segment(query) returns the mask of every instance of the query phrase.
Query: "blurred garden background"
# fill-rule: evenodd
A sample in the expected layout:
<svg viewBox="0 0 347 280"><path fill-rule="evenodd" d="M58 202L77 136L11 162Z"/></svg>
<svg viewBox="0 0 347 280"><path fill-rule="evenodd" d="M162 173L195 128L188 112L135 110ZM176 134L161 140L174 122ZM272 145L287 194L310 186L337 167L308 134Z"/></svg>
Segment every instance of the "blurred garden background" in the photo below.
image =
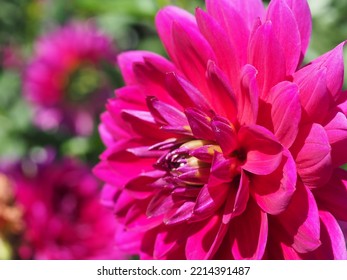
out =
<svg viewBox="0 0 347 280"><path fill-rule="evenodd" d="M0 259L20 258L24 259L37 258L67 259L78 258L125 258L130 257L104 250L112 240L115 228L103 226L111 224L112 215L102 220L95 215L106 215L98 208L100 184L93 176L91 171L104 148L98 133L100 114L104 110L107 98L113 96L114 89L124 85L116 64L116 53L134 49L149 50L166 55L156 33L154 19L156 13L162 6L177 5L193 12L196 6L204 7L204 1L200 0L9 0L0 0ZM332 48L347 38L347 2L338 0L309 0L313 19L313 31L310 47L306 59L309 61ZM66 220L81 227L77 229L67 224ZM35 191L28 190L28 185L37 185ZM79 211L94 213L87 218ZM102 243L94 235L105 236ZM101 233L94 230L101 227L106 229ZM25 185L23 193L17 189ZM34 233L27 227L34 227ZM84 185L89 186L86 192Z"/></svg>

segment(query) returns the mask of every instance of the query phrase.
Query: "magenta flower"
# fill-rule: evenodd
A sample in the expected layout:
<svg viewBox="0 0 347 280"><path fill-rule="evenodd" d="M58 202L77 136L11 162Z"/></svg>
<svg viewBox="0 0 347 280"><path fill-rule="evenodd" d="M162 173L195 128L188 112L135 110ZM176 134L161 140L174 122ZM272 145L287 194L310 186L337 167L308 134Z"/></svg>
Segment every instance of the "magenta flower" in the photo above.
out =
<svg viewBox="0 0 347 280"><path fill-rule="evenodd" d="M115 53L110 39L89 22L83 23L73 23L65 26L39 39L35 48L35 56L25 71L23 88L26 97L35 106L34 120L37 126L43 129L52 129L62 125L69 130L82 135L89 135L93 128L93 117L103 108L103 104L108 97L110 86L102 69L102 63L115 60Z"/></svg>
<svg viewBox="0 0 347 280"><path fill-rule="evenodd" d="M0 45L0 53L1 63L0 67L4 68L5 69L20 70L23 66L24 59L23 58L21 54L18 46L14 44L5 46L1 47Z"/></svg>
<svg viewBox="0 0 347 280"><path fill-rule="evenodd" d="M342 44L303 67L300 66L309 43L311 20L309 8L305 0L272 0L266 10L260 0L242 1L206 0L207 12L197 8L195 16L175 7L166 7L156 15L156 25L161 39L172 61L153 53L144 51L130 51L119 55L118 60L126 85L116 91L117 98L109 100L99 131L107 149L101 156L101 160L94 172L107 183L104 189L119 221L129 234L138 233L141 242L139 253L141 258L168 259L346 259L346 245L338 220L347 221L347 172L339 167L347 161L347 144L346 95L342 92L343 72Z"/></svg>
<svg viewBox="0 0 347 280"><path fill-rule="evenodd" d="M125 253L116 247L114 235L117 228L112 212L100 203L99 190L99 183L89 172L86 166L70 159L66 159L62 162L40 165L36 173L30 174L16 172L13 176L17 203L23 211L24 231L18 251L20 259L118 259L126 257Z"/></svg>

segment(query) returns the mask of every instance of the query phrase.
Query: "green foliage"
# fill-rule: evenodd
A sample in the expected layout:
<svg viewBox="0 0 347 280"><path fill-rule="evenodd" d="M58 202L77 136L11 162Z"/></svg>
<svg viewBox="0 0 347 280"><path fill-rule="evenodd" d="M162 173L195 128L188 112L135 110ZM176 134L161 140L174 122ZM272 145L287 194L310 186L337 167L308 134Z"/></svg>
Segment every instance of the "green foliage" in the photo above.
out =
<svg viewBox="0 0 347 280"><path fill-rule="evenodd" d="M6 71L0 75L0 141L0 155L4 157L17 158L24 156L26 149L26 144L25 139L23 139L18 135L26 130L30 125L30 114L28 106L21 97L20 93L21 89L20 84L20 78L19 74L13 71Z"/></svg>

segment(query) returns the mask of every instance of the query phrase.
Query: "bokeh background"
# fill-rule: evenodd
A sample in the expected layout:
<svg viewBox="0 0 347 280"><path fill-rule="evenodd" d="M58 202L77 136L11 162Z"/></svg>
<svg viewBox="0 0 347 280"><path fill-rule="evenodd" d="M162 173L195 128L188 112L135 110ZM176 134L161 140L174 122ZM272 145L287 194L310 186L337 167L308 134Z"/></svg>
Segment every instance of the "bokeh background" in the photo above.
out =
<svg viewBox="0 0 347 280"><path fill-rule="evenodd" d="M193 12L196 6L204 7L204 0L26 0L0 0L0 259L27 258L128 258L133 256L109 253L99 249L109 245L96 243L88 252L84 251L82 242L77 249L69 250L83 238L90 244L93 237L80 236L76 229L65 225L65 219L81 219L81 214L76 215L76 211L92 211L84 204L89 194L99 199L99 186L91 171L103 149L103 145L99 137L97 129L101 113L108 97L113 96L113 89L124 85L116 64L116 54L126 50L136 49L149 50L165 55L154 26L154 17L159 8L170 4L177 5ZM48 49L60 44L70 46L77 43L65 38L62 43L51 38L62 36L63 31L75 25L92 26L93 32L107 41L108 56L88 61L72 63L64 73L64 80L54 76L56 72L48 72L49 77L61 86L64 95L63 100L58 105L46 104L50 110L40 111L40 106L28 97L27 79L33 75L47 75L48 69L31 67L40 56L40 50L38 45L42 40L51 41ZM347 1L333 0L309 0L313 19L312 41L305 61L309 61L334 47L347 38ZM21 197L21 189L24 184L24 189L33 184L38 186L33 192L31 201L16 201L17 197ZM93 190L86 196L83 191L71 195L71 189L80 184L86 184ZM53 125L47 125L47 121L55 117L57 111L64 115L59 122ZM51 54L53 62L60 65L63 59L58 53ZM60 189L49 194L42 194L42 188ZM51 227L56 228L49 234L36 234L40 230L46 230ZM95 224L95 220L82 222L84 227L91 227ZM39 226L34 222L41 219L47 221ZM58 176L61 181L57 187L57 179L49 179L53 176ZM30 226L34 227L36 233L28 233ZM47 84L43 92L47 92L51 89ZM44 210L37 210L39 204L44 206ZM59 111L59 106L64 106L64 112ZM101 48L101 54L105 55L105 48ZM51 204L59 203L50 210ZM43 242L45 238L51 239L47 243ZM59 175L50 175L58 170ZM87 44L94 44L92 38ZM61 238L64 233L69 237ZM75 179L88 178L83 181ZM58 222L52 223L55 218ZM69 238L72 233L75 237Z"/></svg>

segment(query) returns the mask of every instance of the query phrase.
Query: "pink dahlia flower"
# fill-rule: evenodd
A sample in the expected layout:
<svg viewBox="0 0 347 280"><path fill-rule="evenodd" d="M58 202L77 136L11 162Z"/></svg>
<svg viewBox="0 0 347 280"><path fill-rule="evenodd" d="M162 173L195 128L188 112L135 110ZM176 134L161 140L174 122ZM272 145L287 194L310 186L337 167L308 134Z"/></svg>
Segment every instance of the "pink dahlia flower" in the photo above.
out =
<svg viewBox="0 0 347 280"><path fill-rule="evenodd" d="M89 172L86 166L70 159L66 159L60 162L38 166L36 172L27 174L16 172L13 178L17 203L23 212L24 231L18 251L21 259L115 259L126 258L125 254L116 248L114 236L117 229L115 220L111 210L100 204L100 195L99 182Z"/></svg>
<svg viewBox="0 0 347 280"><path fill-rule="evenodd" d="M260 0L206 0L207 11L198 8L194 16L176 7L166 7L156 15L156 25L161 39L171 59L169 60L148 51L130 51L119 55L118 61L126 86L116 91L117 97L109 101L100 126L101 136L107 148L94 172L107 183L104 190L113 206L117 218L129 234L138 233L140 244L137 248L142 259L346 259L346 244L338 220L347 221L347 172L339 167L347 161L347 144L346 95L341 89L343 81L343 43L305 66L300 66L309 43L311 20L309 8L305 0L272 0L266 10Z"/></svg>
<svg viewBox="0 0 347 280"><path fill-rule="evenodd" d="M39 39L36 45L34 58L25 70L23 87L26 97L35 106L34 121L41 129L52 129L62 125L69 130L82 135L87 135L91 133L93 126L93 118L101 109L110 92L106 77L102 71L102 64L108 61L114 61L115 53L110 39L89 22L83 23L73 23L65 26Z"/></svg>

